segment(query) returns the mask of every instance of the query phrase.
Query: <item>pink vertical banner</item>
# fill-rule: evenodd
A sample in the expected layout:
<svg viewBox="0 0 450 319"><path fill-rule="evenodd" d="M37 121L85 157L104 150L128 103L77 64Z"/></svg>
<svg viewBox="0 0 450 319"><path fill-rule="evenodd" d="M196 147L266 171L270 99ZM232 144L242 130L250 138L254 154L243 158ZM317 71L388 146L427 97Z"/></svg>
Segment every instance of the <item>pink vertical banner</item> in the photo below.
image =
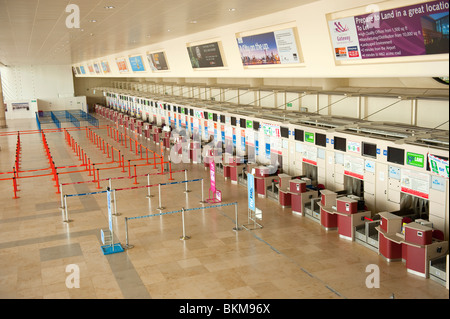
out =
<svg viewBox="0 0 450 319"><path fill-rule="evenodd" d="M215 183L215 165L214 156L213 152L211 152L209 160L210 172L210 191L214 194L216 190Z"/></svg>

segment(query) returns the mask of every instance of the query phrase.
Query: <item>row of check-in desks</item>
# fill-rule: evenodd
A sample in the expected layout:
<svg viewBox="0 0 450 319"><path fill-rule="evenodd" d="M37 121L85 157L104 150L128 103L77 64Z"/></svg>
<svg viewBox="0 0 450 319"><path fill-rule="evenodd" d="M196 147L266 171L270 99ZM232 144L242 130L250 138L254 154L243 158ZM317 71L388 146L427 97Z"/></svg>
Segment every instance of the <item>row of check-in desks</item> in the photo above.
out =
<svg viewBox="0 0 450 319"><path fill-rule="evenodd" d="M232 183L247 186L247 173L253 173L255 181L255 193L260 197L275 200L284 208L291 208L292 213L307 217L315 221L328 231L335 230L339 233L339 237L357 242L376 252L382 256L389 262L401 260L405 262L408 272L434 280L444 285L447 281L447 270L448 242L434 236L434 231L431 225L422 220L411 221L405 224L405 214L400 212L383 212L373 215L371 211L365 210L364 202L361 198L347 194L346 190L335 192L313 184L311 180L303 176L292 176L280 172L276 167L257 164L247 163L246 158L223 153L221 161L217 161L216 166L217 173L222 173L225 179L229 179ZM154 124L145 122L125 114L105 108L99 108L97 112L127 129L167 148L176 145L179 154L184 154L194 163L204 163L206 169L210 162L203 157L202 150L207 143L190 141L186 142L179 138L171 137L171 132Z"/></svg>
<svg viewBox="0 0 450 319"><path fill-rule="evenodd" d="M219 169L223 172L225 178L230 180L235 184L240 184L246 186L245 175L249 172L253 173L255 180L255 192L261 197L276 199L283 208L290 207L292 213L307 217L319 223L327 231L336 230L341 238L357 242L381 255L389 262L400 260L404 262L408 271L413 274L432 279L444 285L447 281L446 260L448 253L448 242L436 236L431 224L423 219L411 220L412 214L408 216L408 212L383 212L375 214L366 209L363 198L347 194L345 190L336 192L313 185L310 179L301 176L295 177L281 173L273 168L256 164L245 164L237 157L229 157ZM402 223L407 219L408 223Z"/></svg>

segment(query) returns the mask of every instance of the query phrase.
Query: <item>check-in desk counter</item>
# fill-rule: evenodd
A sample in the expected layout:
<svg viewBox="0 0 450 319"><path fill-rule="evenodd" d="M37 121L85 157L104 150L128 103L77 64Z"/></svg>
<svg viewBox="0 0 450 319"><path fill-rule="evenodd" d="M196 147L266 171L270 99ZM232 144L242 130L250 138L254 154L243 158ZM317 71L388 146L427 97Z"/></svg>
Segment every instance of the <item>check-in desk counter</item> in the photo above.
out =
<svg viewBox="0 0 450 319"><path fill-rule="evenodd" d="M134 117L130 117L129 120L129 127L130 131L134 132L136 128L136 119Z"/></svg>
<svg viewBox="0 0 450 319"><path fill-rule="evenodd" d="M124 128L128 129L129 127L130 119L128 115L124 115L123 118L123 124Z"/></svg>
<svg viewBox="0 0 450 319"><path fill-rule="evenodd" d="M124 117L123 113L118 113L117 120L117 124L120 125L124 125Z"/></svg>
<svg viewBox="0 0 450 319"><path fill-rule="evenodd" d="M136 133L142 136L143 128L143 121L141 120L136 120Z"/></svg>
<svg viewBox="0 0 450 319"><path fill-rule="evenodd" d="M146 139L150 140L151 136L151 132L152 126L150 123L144 123L143 126L143 135Z"/></svg>
<svg viewBox="0 0 450 319"><path fill-rule="evenodd" d="M406 257L406 267L408 272L425 278L429 278L429 269L430 261L437 258L446 256L448 252L448 242L435 239L432 236L433 228L413 222L404 226L404 245L406 245L407 256Z"/></svg>
<svg viewBox="0 0 450 319"><path fill-rule="evenodd" d="M355 227L360 225L364 223L364 217L371 218L371 212L363 210L358 210L358 201L346 196L336 198L336 210L338 231L340 238L347 239L353 241L355 238Z"/></svg>
<svg viewBox="0 0 450 319"><path fill-rule="evenodd" d="M117 123L118 115L119 113L117 111L113 111L113 116L112 121L115 123Z"/></svg>
<svg viewBox="0 0 450 319"><path fill-rule="evenodd" d="M201 143L198 141L191 141L190 146L190 158L192 161L192 163L196 164L201 163L202 156L202 152Z"/></svg>
<svg viewBox="0 0 450 319"><path fill-rule="evenodd" d="M171 133L170 131L162 130L161 135L160 133L161 143L162 141L162 146L166 149L170 149L170 141Z"/></svg>
<svg viewBox="0 0 450 319"><path fill-rule="evenodd" d="M247 163L242 165L243 167L242 171L241 172L238 176L238 184L243 185L241 186L247 187L248 185L247 178L247 174L252 174L253 171L254 173L254 168L258 166L259 166L259 164L253 163Z"/></svg>
<svg viewBox="0 0 450 319"><path fill-rule="evenodd" d="M338 217L337 213L336 206L337 193L326 189L320 191L321 196L321 200L318 204L320 208L320 220L321 224L326 230L330 230L337 229L338 225Z"/></svg>
<svg viewBox="0 0 450 319"><path fill-rule="evenodd" d="M276 169L272 167L266 166L257 166L259 167L255 167L255 186L256 192L260 198L261 197L266 198L267 196L267 187L272 184L272 180L277 177L276 176Z"/></svg>
<svg viewBox="0 0 450 319"><path fill-rule="evenodd" d="M291 203L292 195L290 191L290 181L293 177L287 174L282 173L278 175L279 181L277 185L276 185L278 189L278 199L279 203L282 208L289 207L291 207Z"/></svg>
<svg viewBox="0 0 450 319"><path fill-rule="evenodd" d="M318 191L310 188L309 188L305 180L297 178L289 181L289 191L291 194L291 203L292 213L312 218L315 221L320 222L320 210L318 209L316 214L314 213L312 208L310 204L313 199L318 197Z"/></svg>
<svg viewBox="0 0 450 319"><path fill-rule="evenodd" d="M152 127L153 141L155 143L159 145L160 140L161 128L160 128L155 125L155 126Z"/></svg>
<svg viewBox="0 0 450 319"><path fill-rule="evenodd" d="M383 256L388 262L394 261L398 261L402 259L402 245L404 241L404 237L401 233L402 225L402 217L396 215L388 212L379 212L380 220L380 225L376 227L379 237L379 254Z"/></svg>
<svg viewBox="0 0 450 319"><path fill-rule="evenodd" d="M231 160L231 162L229 162L229 169L230 179L233 184L238 184L238 182L239 174L240 176L245 168L244 161L245 160L241 157L237 156L233 156ZM224 168L225 170L225 165Z"/></svg>

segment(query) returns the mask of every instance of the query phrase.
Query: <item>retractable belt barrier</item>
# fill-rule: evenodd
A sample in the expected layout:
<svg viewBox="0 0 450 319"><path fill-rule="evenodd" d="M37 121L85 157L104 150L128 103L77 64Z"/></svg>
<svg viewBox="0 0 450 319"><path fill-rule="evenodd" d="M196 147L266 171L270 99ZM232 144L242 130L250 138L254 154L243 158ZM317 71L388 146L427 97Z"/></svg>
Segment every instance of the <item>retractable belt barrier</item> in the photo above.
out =
<svg viewBox="0 0 450 319"><path fill-rule="evenodd" d="M178 213L182 213L182 235L179 240L187 240L191 237L186 235L185 226L185 218L184 214L185 212L202 210L206 209L223 207L235 205L235 227L233 227L233 231L238 231L242 230L238 223L238 202L231 203L227 203L208 206L199 207L195 208L189 208L187 209L183 208L179 210L169 212L165 212L147 215L131 217L125 217L125 228L126 244L125 248L130 249L134 247L133 245L129 245L128 234L128 220L132 220L148 218L159 216L168 215Z"/></svg>

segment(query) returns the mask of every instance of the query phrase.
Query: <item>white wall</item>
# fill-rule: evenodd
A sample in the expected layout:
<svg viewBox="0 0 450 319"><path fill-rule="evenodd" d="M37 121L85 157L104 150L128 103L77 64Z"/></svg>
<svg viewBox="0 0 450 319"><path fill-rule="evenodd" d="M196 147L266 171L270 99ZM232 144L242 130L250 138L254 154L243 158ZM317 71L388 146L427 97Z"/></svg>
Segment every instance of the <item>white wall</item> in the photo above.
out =
<svg viewBox="0 0 450 319"><path fill-rule="evenodd" d="M2 69L2 83L5 100L15 100L36 98L42 100L58 98L73 97L74 93L73 76L71 66L67 65L22 65L18 66L12 66Z"/></svg>

